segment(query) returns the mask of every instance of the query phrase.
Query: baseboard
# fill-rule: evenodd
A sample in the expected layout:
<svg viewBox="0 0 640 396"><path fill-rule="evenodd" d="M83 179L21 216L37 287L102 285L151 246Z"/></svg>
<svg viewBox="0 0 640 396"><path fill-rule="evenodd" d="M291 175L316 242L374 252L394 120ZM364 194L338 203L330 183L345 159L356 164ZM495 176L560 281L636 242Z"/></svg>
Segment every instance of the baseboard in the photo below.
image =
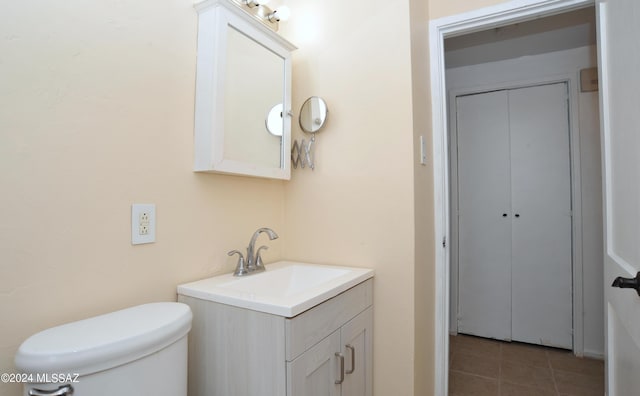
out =
<svg viewBox="0 0 640 396"><path fill-rule="evenodd" d="M584 350L583 356L589 358L604 360L604 353L600 351L596 351Z"/></svg>

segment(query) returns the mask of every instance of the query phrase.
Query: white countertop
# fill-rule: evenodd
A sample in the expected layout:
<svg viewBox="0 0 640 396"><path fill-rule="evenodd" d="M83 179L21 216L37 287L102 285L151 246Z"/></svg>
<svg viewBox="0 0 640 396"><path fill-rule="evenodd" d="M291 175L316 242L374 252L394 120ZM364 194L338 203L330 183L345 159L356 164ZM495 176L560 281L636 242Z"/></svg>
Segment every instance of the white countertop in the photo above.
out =
<svg viewBox="0 0 640 396"><path fill-rule="evenodd" d="M287 261L282 261L266 265L266 271L241 277L235 277L230 273L181 285L177 289L178 294L286 317L293 317L329 299L374 276L374 270L365 268L321 265Z"/></svg>

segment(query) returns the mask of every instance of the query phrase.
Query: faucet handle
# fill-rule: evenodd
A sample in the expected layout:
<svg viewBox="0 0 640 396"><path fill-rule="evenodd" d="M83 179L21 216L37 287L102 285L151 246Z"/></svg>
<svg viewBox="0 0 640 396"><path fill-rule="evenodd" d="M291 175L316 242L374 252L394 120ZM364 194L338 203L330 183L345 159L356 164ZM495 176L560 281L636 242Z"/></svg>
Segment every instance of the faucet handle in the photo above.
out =
<svg viewBox="0 0 640 396"><path fill-rule="evenodd" d="M262 249L267 250L269 246L262 245L264 246L259 247L256 253L255 267L254 271L264 271L265 269L260 253Z"/></svg>
<svg viewBox="0 0 640 396"><path fill-rule="evenodd" d="M233 251L228 252L228 256L233 256L234 254L238 254L239 256L236 268L233 275L236 276L242 276L248 274L249 272L245 264L245 260L243 255L240 251L236 250L231 250Z"/></svg>

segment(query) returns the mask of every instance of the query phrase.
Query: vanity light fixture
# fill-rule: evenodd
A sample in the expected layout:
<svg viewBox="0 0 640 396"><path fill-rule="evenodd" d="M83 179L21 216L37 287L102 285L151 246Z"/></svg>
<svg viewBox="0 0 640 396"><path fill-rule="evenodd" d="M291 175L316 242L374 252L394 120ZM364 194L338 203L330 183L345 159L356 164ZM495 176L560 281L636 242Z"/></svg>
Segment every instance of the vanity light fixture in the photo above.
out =
<svg viewBox="0 0 640 396"><path fill-rule="evenodd" d="M282 6L267 15L267 19L271 22L277 22L284 21L288 20L291 14L290 8L286 6Z"/></svg>
<svg viewBox="0 0 640 396"><path fill-rule="evenodd" d="M291 12L288 6L279 6L275 11L265 5L271 0L232 0L247 12L267 26L275 31L278 30L280 21L285 21L290 18Z"/></svg>
<svg viewBox="0 0 640 396"><path fill-rule="evenodd" d="M267 4L270 1L268 0L242 0L242 3L250 8L252 8L263 5Z"/></svg>

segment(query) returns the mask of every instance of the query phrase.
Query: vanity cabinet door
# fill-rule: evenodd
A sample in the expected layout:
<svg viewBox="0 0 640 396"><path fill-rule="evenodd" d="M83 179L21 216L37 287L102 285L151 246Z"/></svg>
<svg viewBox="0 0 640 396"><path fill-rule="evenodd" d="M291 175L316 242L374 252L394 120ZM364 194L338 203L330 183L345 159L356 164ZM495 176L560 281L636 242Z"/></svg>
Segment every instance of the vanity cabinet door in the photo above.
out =
<svg viewBox="0 0 640 396"><path fill-rule="evenodd" d="M341 337L340 330L337 330L314 346L292 361L287 363L287 368L288 386L287 395L292 396L313 396L317 395L328 396L341 396L341 391L340 384L335 382L343 378L344 374L340 372L342 366L338 355L341 349Z"/></svg>
<svg viewBox="0 0 640 396"><path fill-rule="evenodd" d="M341 336L344 359L345 359L345 377L342 386L342 396L372 396L372 338L372 333L373 321L372 309L371 307L364 311L347 323L341 329Z"/></svg>

